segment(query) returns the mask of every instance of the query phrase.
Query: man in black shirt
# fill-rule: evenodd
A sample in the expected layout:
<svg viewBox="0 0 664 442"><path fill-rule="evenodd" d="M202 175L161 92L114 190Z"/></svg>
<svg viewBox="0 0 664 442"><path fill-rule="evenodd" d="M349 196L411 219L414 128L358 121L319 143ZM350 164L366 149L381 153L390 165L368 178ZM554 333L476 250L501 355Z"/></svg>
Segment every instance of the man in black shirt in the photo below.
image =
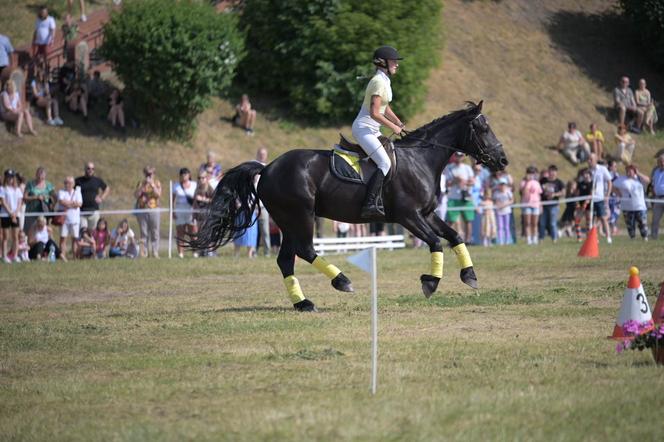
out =
<svg viewBox="0 0 664 442"><path fill-rule="evenodd" d="M548 232L554 242L558 240L558 231L557 224L559 209L558 199L564 195L565 184L557 177L558 170L556 165L550 165L548 169L548 177L541 178L540 183L543 191L542 196L542 214L539 219L539 239L543 240ZM546 203L556 201L552 205Z"/></svg>
<svg viewBox="0 0 664 442"><path fill-rule="evenodd" d="M110 191L110 187L101 179L95 176L95 167L92 162L88 162L85 167L85 175L77 178L74 185L80 187L83 201L81 212L90 212L86 214L81 213L81 227L86 227L92 230L97 227L97 223L100 217L99 212L99 204L106 199Z"/></svg>

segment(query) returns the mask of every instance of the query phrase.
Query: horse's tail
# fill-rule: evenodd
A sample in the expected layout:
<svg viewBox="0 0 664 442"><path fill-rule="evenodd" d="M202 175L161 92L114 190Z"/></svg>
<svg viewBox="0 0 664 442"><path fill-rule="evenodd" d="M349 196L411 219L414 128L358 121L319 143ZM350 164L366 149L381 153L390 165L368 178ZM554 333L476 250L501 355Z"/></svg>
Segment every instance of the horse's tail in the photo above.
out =
<svg viewBox="0 0 664 442"><path fill-rule="evenodd" d="M265 166L257 161L250 161L241 164L229 170L218 184L204 220L197 233L186 241L188 247L195 250L212 251L224 245L243 234L245 230L253 225L258 218L253 216L256 209L260 210L258 197L254 183L256 175L260 174Z"/></svg>

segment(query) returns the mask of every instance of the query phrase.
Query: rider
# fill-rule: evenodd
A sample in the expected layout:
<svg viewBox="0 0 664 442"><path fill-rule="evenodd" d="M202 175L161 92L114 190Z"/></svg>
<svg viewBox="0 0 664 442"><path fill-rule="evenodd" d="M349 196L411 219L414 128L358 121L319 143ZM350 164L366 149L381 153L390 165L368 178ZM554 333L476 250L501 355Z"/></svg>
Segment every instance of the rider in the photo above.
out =
<svg viewBox="0 0 664 442"><path fill-rule="evenodd" d="M377 164L378 169L368 184L368 192L360 214L364 218L370 218L385 214L381 201L382 184L391 167L390 160L387 153L378 138L381 134L380 129L381 125L387 126L396 134L400 134L404 125L392 110L389 104L392 99L392 94L390 77L396 73L399 65L398 60L402 60L395 48L388 46L382 46L375 50L373 57L373 62L376 67L376 72L367 86L362 106L352 125L352 134L365 152Z"/></svg>

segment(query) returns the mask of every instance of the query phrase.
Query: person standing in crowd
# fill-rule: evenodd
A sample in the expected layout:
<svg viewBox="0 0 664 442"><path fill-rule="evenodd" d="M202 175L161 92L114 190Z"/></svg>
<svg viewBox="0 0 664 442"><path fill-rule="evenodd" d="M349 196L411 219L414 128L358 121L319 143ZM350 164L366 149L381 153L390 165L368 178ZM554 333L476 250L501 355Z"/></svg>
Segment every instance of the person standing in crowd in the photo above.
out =
<svg viewBox="0 0 664 442"><path fill-rule="evenodd" d="M611 230L613 237L618 233L618 229L617 224L620 214L621 209L620 206L620 200L613 190L609 198L608 213L608 217L609 227ZM617 168L618 163L614 160L609 160L607 167L612 178L612 182L615 183L616 179L620 177Z"/></svg>
<svg viewBox="0 0 664 442"><path fill-rule="evenodd" d="M3 69L11 65L11 55L14 51L14 49L9 38L5 34L0 34L0 74L2 73Z"/></svg>
<svg viewBox="0 0 664 442"><path fill-rule="evenodd" d="M578 243L582 241L582 234L581 224L584 219L588 230L590 229L590 216L589 212L590 202L593 187L592 174L588 168L583 168L578 171L576 185L576 196L585 198L576 203L576 209L574 215L574 229Z"/></svg>
<svg viewBox="0 0 664 442"><path fill-rule="evenodd" d="M447 212L448 198L447 193L446 178L443 172L440 177L440 186L437 193L437 206L435 212L442 221L446 219Z"/></svg>
<svg viewBox="0 0 664 442"><path fill-rule="evenodd" d="M209 177L208 172L199 170L197 187L194 196L194 201L192 207L194 211L193 215L196 226L198 230L207 216L207 212L214 195L214 190L209 183ZM199 252L203 256L215 256L216 252L212 251L203 250Z"/></svg>
<svg viewBox="0 0 664 442"><path fill-rule="evenodd" d="M196 226L193 217L192 210L197 184L191 180L191 171L187 168L181 168L179 172L179 182L174 185L172 197L174 210L173 215L176 227L178 256L184 258L185 245L181 240L188 234L192 235L196 233ZM198 252L194 251L193 256L198 258Z"/></svg>
<svg viewBox="0 0 664 442"><path fill-rule="evenodd" d="M201 164L199 168L199 174L202 172L206 172L208 176L208 181L214 190L223 176L222 166L218 163L217 159L217 155L213 150L208 150L206 158L206 162Z"/></svg>
<svg viewBox="0 0 664 442"><path fill-rule="evenodd" d="M614 105L619 114L619 125L626 126L626 116L628 113L636 116L636 124L629 128L636 133L640 132L639 128L642 124L644 115L643 110L639 109L637 105L634 93L630 87L630 81L627 76L623 76L620 81L619 85L613 91Z"/></svg>
<svg viewBox="0 0 664 442"><path fill-rule="evenodd" d="M664 149L658 152L657 163L651 174L652 188L656 200L664 200ZM652 218L651 231L653 239L658 239L659 225L663 214L664 216L664 202L656 202L652 204L653 217Z"/></svg>
<svg viewBox="0 0 664 442"><path fill-rule="evenodd" d="M604 158L604 145L605 141L603 133L599 130L594 122L590 124L589 131L585 136L586 142L589 144L591 152L596 153L599 159Z"/></svg>
<svg viewBox="0 0 664 442"><path fill-rule="evenodd" d="M472 201L470 191L474 181L474 172L472 168L463 162L465 154L461 152L456 152L453 156L450 164L446 167L444 171L448 185L448 210L447 217L449 222L454 225L457 230L466 243L472 243L472 224L475 217L475 208ZM465 221L463 227L461 220Z"/></svg>
<svg viewBox="0 0 664 442"><path fill-rule="evenodd" d="M30 248L28 252L29 259L40 261L46 259L53 261L61 258L66 261L66 259L61 255L61 251L52 238L53 238L52 228L47 225L47 219L43 216L38 216L28 231L28 243Z"/></svg>
<svg viewBox="0 0 664 442"><path fill-rule="evenodd" d="M482 243L485 248L491 246L497 235L496 218L494 203L493 203L491 190L488 186L484 191L484 192L480 206L482 216L481 217L481 225Z"/></svg>
<svg viewBox="0 0 664 442"><path fill-rule="evenodd" d="M613 187L617 195L622 198L621 205L624 216L626 227L630 238L635 239L635 229L637 223L642 239L648 241L647 211L644 188L650 183L650 178L639 172L634 165L626 165L626 176L619 177L615 182Z"/></svg>
<svg viewBox="0 0 664 442"><path fill-rule="evenodd" d="M497 218L497 241L499 245L504 245L512 243L512 230L510 225L511 223L512 205L514 202L513 195L506 177L502 177L497 180L497 186L493 193L493 201L495 206Z"/></svg>
<svg viewBox="0 0 664 442"><path fill-rule="evenodd" d="M259 200L260 210L260 214L258 219L259 239L258 243L256 245L257 253L260 248L260 243L262 243L264 247L264 253L266 257L270 257L271 248L269 228L269 222L270 216L262 201ZM263 147L258 149L256 156L256 161L264 166L267 164L268 156L267 148ZM257 175L256 186L258 185L258 181L261 175Z"/></svg>
<svg viewBox="0 0 664 442"><path fill-rule="evenodd" d="M592 192L593 210L595 215L599 220L604 232L608 244L612 243L611 231L608 222L608 201L612 188L612 179L611 175L606 167L598 163L597 155L591 154L588 163L590 172L592 175L592 181L594 184L594 188Z"/></svg>
<svg viewBox="0 0 664 442"><path fill-rule="evenodd" d="M18 255L19 235L19 210L22 204L23 193L18 185L16 177L16 171L9 169L4 172L4 177L3 184L0 188L0 223L3 232L2 243L2 254L5 263L18 262L22 261ZM11 253L12 259L9 258L8 247L8 242L11 237L12 244Z"/></svg>
<svg viewBox="0 0 664 442"><path fill-rule="evenodd" d="M35 179L28 182L23 200L26 204L26 213L29 214L26 218L24 226L24 231L29 232L31 226L36 220L36 216L30 216L30 214L52 212L55 206L55 202L57 198L54 185L50 182L46 180L46 168L39 166L36 171Z"/></svg>
<svg viewBox="0 0 664 442"><path fill-rule="evenodd" d="M488 185L488 182L490 178L490 173L480 162L475 162L472 166L474 175L474 179L470 188L470 193L473 204L475 208L475 218L473 221L472 232L473 230L472 241L473 244L482 244L482 218L484 212L480 210L480 206L483 199L482 195L484 190Z"/></svg>
<svg viewBox="0 0 664 442"><path fill-rule="evenodd" d="M542 188L537 179L537 169L533 166L529 166L526 171L526 176L521 183L522 203L524 206L522 210L524 215L525 232L527 239L527 244L532 245L538 244L538 221L540 213L540 208Z"/></svg>
<svg viewBox="0 0 664 442"><path fill-rule="evenodd" d="M39 9L37 19L35 23L35 30L33 36L33 57L42 57L45 59L47 55L48 47L53 44L56 28L56 23L54 18L49 15L48 8L42 5Z"/></svg>
<svg viewBox="0 0 664 442"><path fill-rule="evenodd" d="M95 166L93 162L88 162L85 166L84 176L76 177L75 186L80 188L83 200L83 204L81 210L86 213L81 217L81 226L86 227L96 226L97 222L100 217L99 209L101 204L108 196L110 192L110 188L102 179L95 176Z"/></svg>
<svg viewBox="0 0 664 442"><path fill-rule="evenodd" d="M57 198L59 210L65 212L65 218L64 222L61 226L60 235L60 247L63 258L67 253L66 243L66 239L71 236L72 248L73 257L76 257L78 253L77 246L81 223L81 217L80 213L83 202L80 187L75 186L75 181L73 176L67 176L64 181L64 189L58 190Z"/></svg>
<svg viewBox="0 0 664 442"><path fill-rule="evenodd" d="M561 230L566 236L571 237L572 235L572 228L574 224L576 207L577 203L574 201L567 201L565 204L565 210L560 220ZM569 180L566 185L565 192L565 199L568 200L575 197L577 194L577 184L576 180Z"/></svg>
<svg viewBox="0 0 664 442"><path fill-rule="evenodd" d="M80 14L80 19L83 23L87 21L87 17L85 13L85 0L79 0ZM70 14L71 16L73 4L73 0L67 0L67 8L68 14Z"/></svg>
<svg viewBox="0 0 664 442"><path fill-rule="evenodd" d="M540 178L540 184L543 190L542 197L542 212L539 221L539 239L543 240L548 232L554 242L558 241L558 229L557 225L559 210L559 206L558 202L560 197L564 195L565 185L558 177L558 169L556 165L550 165L548 168L548 176Z"/></svg>
<svg viewBox="0 0 664 442"><path fill-rule="evenodd" d="M143 180L138 183L134 195L136 199L136 208L143 211L136 215L139 225L140 236L139 243L139 256L144 257L148 257L148 249L154 258L159 258L159 241L160 217L161 213L158 210L160 206L160 198L162 194L162 186L159 180L155 176L155 167L149 165L144 167L143 172L144 176Z"/></svg>
<svg viewBox="0 0 664 442"><path fill-rule="evenodd" d="M94 238L96 246L95 255L97 259L101 259L107 256L107 250L110 245L110 233L108 229L108 224L105 218L100 218L95 229L92 232L92 237Z"/></svg>
<svg viewBox="0 0 664 442"><path fill-rule="evenodd" d="M17 137L22 137L22 129L24 120L31 135L38 135L34 129L31 115L28 107L24 107L22 98L17 89L15 82L10 79L5 82L4 91L0 95L0 119L9 122L15 123L15 132Z"/></svg>

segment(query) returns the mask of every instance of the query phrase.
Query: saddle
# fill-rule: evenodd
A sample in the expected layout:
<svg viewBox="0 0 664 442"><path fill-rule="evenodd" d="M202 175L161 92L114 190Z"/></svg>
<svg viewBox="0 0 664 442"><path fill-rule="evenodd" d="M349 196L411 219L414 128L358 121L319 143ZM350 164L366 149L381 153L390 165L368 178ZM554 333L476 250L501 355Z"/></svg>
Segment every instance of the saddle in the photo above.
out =
<svg viewBox="0 0 664 442"><path fill-rule="evenodd" d="M342 133L340 137L339 143L335 145L331 155L330 168L333 175L342 180L362 184L367 183L377 169L375 163L369 158L360 145L349 141ZM380 136L379 140L388 154L391 164L391 168L386 180L390 180L396 168L396 157L394 145L390 139L384 136Z"/></svg>

